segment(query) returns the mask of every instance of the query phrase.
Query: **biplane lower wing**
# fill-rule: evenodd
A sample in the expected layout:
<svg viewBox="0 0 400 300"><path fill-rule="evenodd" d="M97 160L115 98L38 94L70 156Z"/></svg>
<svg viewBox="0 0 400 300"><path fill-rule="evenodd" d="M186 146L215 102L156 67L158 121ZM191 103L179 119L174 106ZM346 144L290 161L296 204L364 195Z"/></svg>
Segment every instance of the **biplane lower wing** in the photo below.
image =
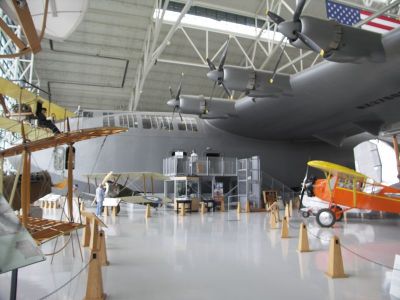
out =
<svg viewBox="0 0 400 300"><path fill-rule="evenodd" d="M77 223L69 222L65 222L47 219L28 217L28 220L26 228L36 242L38 244L42 244L59 236L67 234L84 227L84 225Z"/></svg>
<svg viewBox="0 0 400 300"><path fill-rule="evenodd" d="M140 204L144 205L149 204L157 204L159 207L159 205L168 203L172 202L172 200L168 198L163 198L165 199L159 198L161 197L154 196L136 195L138 196L134 196L120 197L118 198L122 201L129 203L136 204Z"/></svg>

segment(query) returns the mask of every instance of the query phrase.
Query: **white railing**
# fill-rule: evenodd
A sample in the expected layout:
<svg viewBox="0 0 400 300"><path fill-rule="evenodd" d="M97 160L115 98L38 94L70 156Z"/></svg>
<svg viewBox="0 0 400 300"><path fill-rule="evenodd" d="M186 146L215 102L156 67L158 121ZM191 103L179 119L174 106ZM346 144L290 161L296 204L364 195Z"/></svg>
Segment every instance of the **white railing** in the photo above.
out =
<svg viewBox="0 0 400 300"><path fill-rule="evenodd" d="M237 158L221 157L198 157L195 161L188 157L181 158L171 157L163 159L163 174L166 176L231 176L237 176Z"/></svg>

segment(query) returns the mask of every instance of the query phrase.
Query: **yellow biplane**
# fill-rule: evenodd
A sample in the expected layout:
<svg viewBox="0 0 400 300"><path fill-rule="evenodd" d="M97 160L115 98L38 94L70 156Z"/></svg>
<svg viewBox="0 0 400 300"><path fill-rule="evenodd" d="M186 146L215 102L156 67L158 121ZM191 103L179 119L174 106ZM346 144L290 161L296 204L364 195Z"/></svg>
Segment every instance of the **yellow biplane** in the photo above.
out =
<svg viewBox="0 0 400 300"><path fill-rule="evenodd" d="M334 225L336 221L340 221L343 217L343 213L351 209L371 210L394 213L400 213L400 189L375 182L363 174L349 168L329 162L321 161L309 161L308 165L322 171L325 175L325 179L313 179L307 183L305 188L309 197L316 197L321 200L328 203L328 207L323 208L318 210L316 214L316 220L321 227L330 227ZM307 208L302 209L303 216L307 216L311 210Z"/></svg>
<svg viewBox="0 0 400 300"><path fill-rule="evenodd" d="M37 118L35 114L39 101L41 106L47 110L48 114L54 122L65 120L71 117L75 117L74 113L37 95L26 89L10 81L0 77L0 103L3 108L3 116L0 116L0 128L21 136L23 129L26 139L33 141L52 136L53 132L48 128L35 125L35 119ZM14 105L14 109L10 109L7 107L3 96L10 97L16 101L16 105Z"/></svg>
<svg viewBox="0 0 400 300"><path fill-rule="evenodd" d="M30 91L4 78L0 78L0 94L5 95L14 99L20 104L26 104L30 106L32 112L36 112L36 107L38 102L42 102L42 107L47 109L49 116L53 117L55 121L59 121L76 116L74 113L42 97L37 95ZM15 111L15 115L19 114Z"/></svg>

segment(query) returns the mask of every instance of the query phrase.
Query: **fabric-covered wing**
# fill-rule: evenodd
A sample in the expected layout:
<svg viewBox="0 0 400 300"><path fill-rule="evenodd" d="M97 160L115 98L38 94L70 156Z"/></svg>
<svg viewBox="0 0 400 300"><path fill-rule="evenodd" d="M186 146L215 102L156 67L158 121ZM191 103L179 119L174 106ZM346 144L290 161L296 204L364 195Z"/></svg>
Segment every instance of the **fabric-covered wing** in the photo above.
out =
<svg viewBox="0 0 400 300"><path fill-rule="evenodd" d="M11 97L19 102L27 104L31 106L33 112L37 111L36 110L36 105L37 101L43 102L42 107L46 108L48 116L54 116L56 121L63 120L67 118L74 117L75 115L74 113L64 108L41 97L34 94L26 89L21 88L20 86L14 83L3 78L0 78L0 93L7 96Z"/></svg>
<svg viewBox="0 0 400 300"><path fill-rule="evenodd" d="M26 137L28 139L32 141L48 137L53 136L53 135L52 131L46 128L43 128L33 127L27 124L23 124ZM21 134L22 134L22 132L21 123L15 120L3 117L0 117L0 128L14 133Z"/></svg>

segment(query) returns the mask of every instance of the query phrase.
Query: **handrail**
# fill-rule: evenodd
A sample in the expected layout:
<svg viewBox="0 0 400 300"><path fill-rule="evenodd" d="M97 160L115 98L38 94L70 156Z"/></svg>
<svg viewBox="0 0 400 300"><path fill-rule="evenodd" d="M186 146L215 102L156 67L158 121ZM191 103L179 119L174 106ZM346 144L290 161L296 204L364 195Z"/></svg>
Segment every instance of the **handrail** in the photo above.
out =
<svg viewBox="0 0 400 300"><path fill-rule="evenodd" d="M269 174L263 171L260 172L262 172L263 180L264 184L269 179L271 183L270 189L275 190L277 191L281 198L284 203L286 203L290 200L293 200L295 196L299 193L294 191L294 190L283 183Z"/></svg>
<svg viewBox="0 0 400 300"><path fill-rule="evenodd" d="M233 192L234 189L237 189L238 185L235 185L233 188L226 193L225 192L224 197ZM236 196L238 196L237 194Z"/></svg>

